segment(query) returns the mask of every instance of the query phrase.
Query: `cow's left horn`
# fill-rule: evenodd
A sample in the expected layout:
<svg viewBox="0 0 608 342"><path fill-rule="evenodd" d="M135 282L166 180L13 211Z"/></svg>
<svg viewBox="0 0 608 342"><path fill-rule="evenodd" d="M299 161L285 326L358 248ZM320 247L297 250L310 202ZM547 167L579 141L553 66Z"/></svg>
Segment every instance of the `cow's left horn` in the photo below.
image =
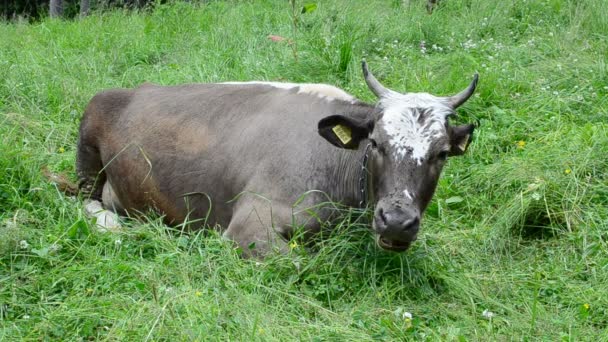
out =
<svg viewBox="0 0 608 342"><path fill-rule="evenodd" d="M384 97L390 91L379 83L379 82L368 69L366 62L362 60L362 66L364 78L370 90L379 98Z"/></svg>
<svg viewBox="0 0 608 342"><path fill-rule="evenodd" d="M450 106L455 109L467 101L474 92L476 88L478 80L478 74L476 73L471 83L466 89L455 95L447 98L447 100Z"/></svg>

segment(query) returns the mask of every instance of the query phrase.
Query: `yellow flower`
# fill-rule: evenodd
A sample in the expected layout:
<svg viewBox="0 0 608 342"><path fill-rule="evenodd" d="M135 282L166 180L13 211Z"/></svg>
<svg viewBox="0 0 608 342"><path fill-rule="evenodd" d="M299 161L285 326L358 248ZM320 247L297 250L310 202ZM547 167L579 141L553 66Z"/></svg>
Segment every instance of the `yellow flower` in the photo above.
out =
<svg viewBox="0 0 608 342"><path fill-rule="evenodd" d="M584 306L583 307L587 310L591 309L590 308L590 304L586 303L582 305Z"/></svg>
<svg viewBox="0 0 608 342"><path fill-rule="evenodd" d="M93 289L89 288L87 288L86 291L88 293L92 293L93 291Z"/></svg>
<svg viewBox="0 0 608 342"><path fill-rule="evenodd" d="M412 327L412 317L411 313L407 312L406 311L403 315L404 319L404 322L407 330L408 329L411 327Z"/></svg>
<svg viewBox="0 0 608 342"><path fill-rule="evenodd" d="M64 153L65 151L66 150L62 147L61 146L58 150L58 153Z"/></svg>
<svg viewBox="0 0 608 342"><path fill-rule="evenodd" d="M198 297L202 296L202 292L201 291L197 291L196 290L195 295Z"/></svg>
<svg viewBox="0 0 608 342"><path fill-rule="evenodd" d="M516 145L518 149L523 149L525 147L526 143L525 141L521 140L517 142Z"/></svg>
<svg viewBox="0 0 608 342"><path fill-rule="evenodd" d="M568 168L564 170L564 173L568 175L569 174L573 171L569 168Z"/></svg>
<svg viewBox="0 0 608 342"><path fill-rule="evenodd" d="M289 245L291 249L294 249L298 247L298 243L296 241L292 241Z"/></svg>
<svg viewBox="0 0 608 342"><path fill-rule="evenodd" d="M259 328L258 331L259 334L264 334L264 332L265 332L263 328Z"/></svg>

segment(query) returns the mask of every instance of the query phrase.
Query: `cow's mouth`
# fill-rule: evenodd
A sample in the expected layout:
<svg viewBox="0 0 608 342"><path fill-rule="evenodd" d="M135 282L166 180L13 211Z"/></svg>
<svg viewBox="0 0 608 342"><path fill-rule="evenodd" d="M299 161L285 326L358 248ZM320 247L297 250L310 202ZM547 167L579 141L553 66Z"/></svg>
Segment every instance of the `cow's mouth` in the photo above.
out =
<svg viewBox="0 0 608 342"><path fill-rule="evenodd" d="M388 250L400 252L407 250L410 246L412 242L416 240L415 236L414 239L410 241L402 241L390 240L378 235L377 238L377 245L386 250Z"/></svg>

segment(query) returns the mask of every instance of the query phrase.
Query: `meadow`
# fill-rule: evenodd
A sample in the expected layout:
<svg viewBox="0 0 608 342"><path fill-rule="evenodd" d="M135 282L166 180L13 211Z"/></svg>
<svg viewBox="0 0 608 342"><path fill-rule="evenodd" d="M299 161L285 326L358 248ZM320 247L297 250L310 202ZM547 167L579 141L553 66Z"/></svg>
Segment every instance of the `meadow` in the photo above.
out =
<svg viewBox="0 0 608 342"><path fill-rule="evenodd" d="M446 0L429 16L422 0L319 0L304 13L281 0L225 1L160 3L145 10L96 12L84 19L0 22L0 340L126 340L359 341L374 340L485 341L489 340L608 341L608 25L608 3L604 0ZM346 209L329 236L312 249L293 242L289 255L274 255L262 262L245 259L215 232L186 232L163 225L160 217L128 222L123 233L101 233L83 213L82 200L66 195L43 175L44 169L73 179L78 123L89 98L105 88L134 87L146 81L161 84L258 80L325 83L335 85L368 102L376 100L363 81L359 63L363 57L383 84L398 91L423 91L446 96L465 88L476 71L481 76L477 92L458 112L457 123L475 122L479 127L466 155L448 161L433 201L425 215L418 241L404 254L380 251L368 229L368 214ZM267 38L270 34L287 38L280 42Z"/></svg>

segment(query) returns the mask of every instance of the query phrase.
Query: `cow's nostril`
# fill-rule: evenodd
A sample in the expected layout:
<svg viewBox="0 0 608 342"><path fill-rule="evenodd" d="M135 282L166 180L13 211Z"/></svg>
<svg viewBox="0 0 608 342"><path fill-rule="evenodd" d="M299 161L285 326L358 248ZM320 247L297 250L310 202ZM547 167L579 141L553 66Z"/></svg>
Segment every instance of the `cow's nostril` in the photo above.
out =
<svg viewBox="0 0 608 342"><path fill-rule="evenodd" d="M387 218L385 215L384 211L381 207L379 210L379 215L381 219L383 224L386 225L388 225Z"/></svg>
<svg viewBox="0 0 608 342"><path fill-rule="evenodd" d="M404 221L403 229L407 231L408 230L413 230L418 228L419 224L419 218L417 217L413 217L415 218L410 219L405 222Z"/></svg>

